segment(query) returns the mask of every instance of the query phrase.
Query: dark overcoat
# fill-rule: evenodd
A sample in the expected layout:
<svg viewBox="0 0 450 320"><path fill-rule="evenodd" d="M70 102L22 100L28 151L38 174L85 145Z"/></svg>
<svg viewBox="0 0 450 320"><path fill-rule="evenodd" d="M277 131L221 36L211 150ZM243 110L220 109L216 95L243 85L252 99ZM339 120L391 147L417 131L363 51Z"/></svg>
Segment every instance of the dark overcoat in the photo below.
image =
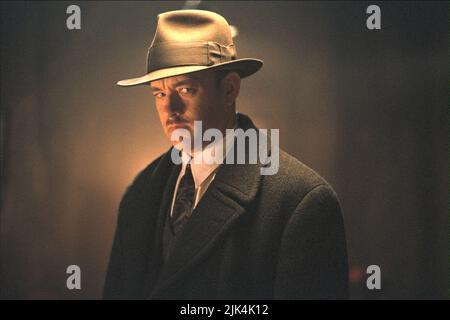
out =
<svg viewBox="0 0 450 320"><path fill-rule="evenodd" d="M314 171L290 155L280 150L279 155L279 172L274 175L261 175L262 164L221 164L216 176L185 226L173 242L168 259L163 259L164 242L163 237L170 201L180 166L173 164L169 150L141 171L127 189L120 203L117 226L104 288L104 298L110 299L348 299L348 271L346 245L342 213L336 194L328 183ZM238 126L243 129L254 128L253 122L246 116L238 113Z"/></svg>

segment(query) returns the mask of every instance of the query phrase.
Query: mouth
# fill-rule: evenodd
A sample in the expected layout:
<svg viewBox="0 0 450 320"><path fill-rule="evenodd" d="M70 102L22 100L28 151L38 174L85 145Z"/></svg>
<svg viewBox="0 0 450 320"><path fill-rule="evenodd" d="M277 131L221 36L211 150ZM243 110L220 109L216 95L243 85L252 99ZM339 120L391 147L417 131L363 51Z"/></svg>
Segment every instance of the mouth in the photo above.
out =
<svg viewBox="0 0 450 320"><path fill-rule="evenodd" d="M172 135L175 130L180 129L185 129L189 131L189 124L185 122L177 122L179 123L174 123L167 125L166 129L168 134L171 135Z"/></svg>

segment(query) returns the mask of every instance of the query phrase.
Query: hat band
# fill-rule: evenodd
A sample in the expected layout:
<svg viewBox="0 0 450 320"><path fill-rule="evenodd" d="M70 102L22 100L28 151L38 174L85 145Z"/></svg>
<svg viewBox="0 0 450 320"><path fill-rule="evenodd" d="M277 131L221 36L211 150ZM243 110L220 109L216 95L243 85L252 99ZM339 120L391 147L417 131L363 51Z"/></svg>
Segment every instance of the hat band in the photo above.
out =
<svg viewBox="0 0 450 320"><path fill-rule="evenodd" d="M149 73L156 70L170 67L192 65L198 65L211 66L220 63L230 61L236 59L236 52L234 44L223 46L215 42L207 41L198 41L194 42L169 42L152 45L149 49L147 59L147 72Z"/></svg>

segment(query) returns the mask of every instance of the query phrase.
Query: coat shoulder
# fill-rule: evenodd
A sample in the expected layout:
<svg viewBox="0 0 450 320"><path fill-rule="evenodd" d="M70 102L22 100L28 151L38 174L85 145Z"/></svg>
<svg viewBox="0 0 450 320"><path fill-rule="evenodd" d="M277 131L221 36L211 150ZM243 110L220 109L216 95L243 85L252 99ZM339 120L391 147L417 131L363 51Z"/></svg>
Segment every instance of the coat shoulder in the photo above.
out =
<svg viewBox="0 0 450 320"><path fill-rule="evenodd" d="M320 174L293 156L282 150L280 150L279 159L279 169L276 175L268 176L264 176L265 183L268 188L273 190L274 195L278 195L285 200L290 200L297 203L301 201L307 194L318 187L332 197L337 199L337 195L331 186Z"/></svg>
<svg viewBox="0 0 450 320"><path fill-rule="evenodd" d="M160 163L164 155L164 153L154 160L143 169L136 175L131 183L127 187L120 203L120 208L125 207L129 203L131 203L143 196L145 198L146 186L151 177L153 173Z"/></svg>

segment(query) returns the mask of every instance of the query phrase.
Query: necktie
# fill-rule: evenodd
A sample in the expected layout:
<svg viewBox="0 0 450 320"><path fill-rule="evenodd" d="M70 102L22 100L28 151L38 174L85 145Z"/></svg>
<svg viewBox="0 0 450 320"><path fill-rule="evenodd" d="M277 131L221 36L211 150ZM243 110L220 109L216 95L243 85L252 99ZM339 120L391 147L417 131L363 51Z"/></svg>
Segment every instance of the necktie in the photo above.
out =
<svg viewBox="0 0 450 320"><path fill-rule="evenodd" d="M191 216L194 204L195 189L195 185L192 174L190 164L187 164L184 176L181 179L178 187L173 210L171 219L170 220L173 233L176 234L180 231L187 221L190 216Z"/></svg>

